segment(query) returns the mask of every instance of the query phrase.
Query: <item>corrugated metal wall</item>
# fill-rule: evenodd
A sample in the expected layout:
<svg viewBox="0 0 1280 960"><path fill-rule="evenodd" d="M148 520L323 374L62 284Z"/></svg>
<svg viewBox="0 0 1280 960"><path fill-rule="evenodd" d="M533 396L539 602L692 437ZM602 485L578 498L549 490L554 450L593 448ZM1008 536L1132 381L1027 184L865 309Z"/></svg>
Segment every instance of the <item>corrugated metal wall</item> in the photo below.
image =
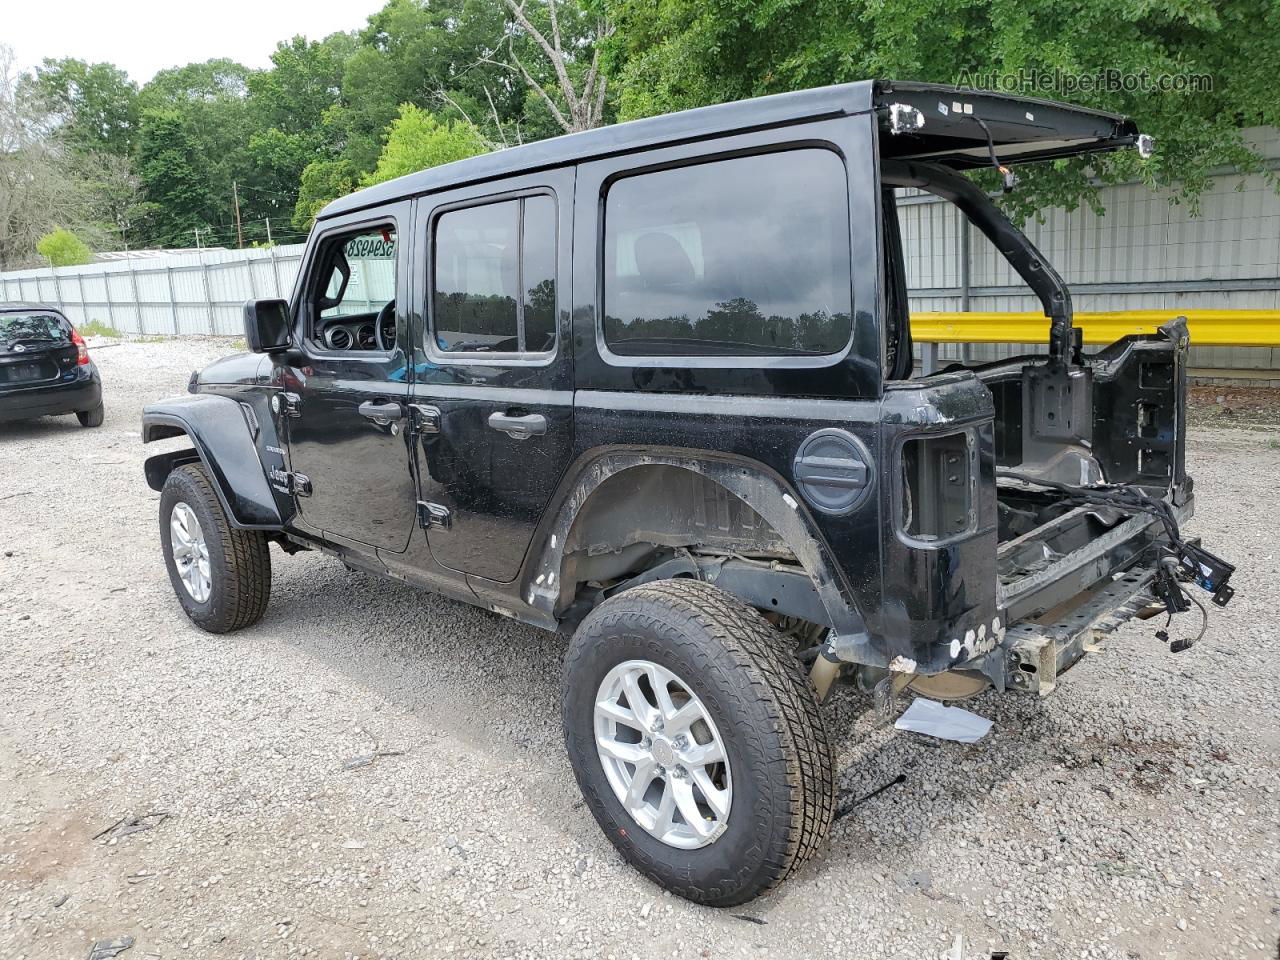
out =
<svg viewBox="0 0 1280 960"><path fill-rule="evenodd" d="M1200 199L1199 215L1138 183L1102 188L1105 217L1083 208L1067 213L1059 209L1047 211L1043 223L1027 222L1023 229L1071 286L1076 311L1168 309L1171 315L1193 308L1280 309L1280 196L1261 173L1242 177L1225 173L1216 177ZM905 190L899 200L912 310L953 312L963 309L966 282L962 253L963 216L947 201ZM1040 304L979 230L969 227L968 309L975 311L1038 311ZM1193 348L1192 363L1198 368L1280 371L1280 349L1213 347ZM1272 170L1280 168L1280 130L1259 127L1247 133L1269 159ZM992 359L1027 351L1028 345L974 345L968 349L974 359ZM942 346L940 358L958 359L959 347Z"/></svg>
<svg viewBox="0 0 1280 960"><path fill-rule="evenodd" d="M152 335L184 335L205 334L238 335L243 334L243 303L249 299L289 297L305 246L300 244L261 250L213 250L149 259L0 274L0 302L26 301L58 304L75 324L97 321L124 333Z"/></svg>

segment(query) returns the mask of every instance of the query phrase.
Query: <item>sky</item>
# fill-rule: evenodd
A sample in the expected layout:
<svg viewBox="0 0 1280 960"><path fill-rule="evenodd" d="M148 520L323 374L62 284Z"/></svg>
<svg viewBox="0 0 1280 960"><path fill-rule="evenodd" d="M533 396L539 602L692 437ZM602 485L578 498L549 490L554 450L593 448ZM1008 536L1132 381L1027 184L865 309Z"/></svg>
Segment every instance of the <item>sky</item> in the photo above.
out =
<svg viewBox="0 0 1280 960"><path fill-rule="evenodd" d="M254 68L269 66L269 57L278 42L299 33L316 40L336 31L358 29L386 0L219 0L195 2L188 0L58 0L52 4L35 0L14 0L3 3L5 9L0 18L0 42L13 47L18 70L28 70L47 58L73 57L92 62L110 62L124 69L140 86L161 69L224 56Z"/></svg>

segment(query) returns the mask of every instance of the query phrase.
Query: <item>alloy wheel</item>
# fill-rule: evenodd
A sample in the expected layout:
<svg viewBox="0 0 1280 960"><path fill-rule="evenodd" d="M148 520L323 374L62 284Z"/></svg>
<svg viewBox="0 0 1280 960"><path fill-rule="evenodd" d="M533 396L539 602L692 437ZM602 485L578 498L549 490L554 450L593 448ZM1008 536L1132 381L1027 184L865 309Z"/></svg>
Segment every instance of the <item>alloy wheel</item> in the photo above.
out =
<svg viewBox="0 0 1280 960"><path fill-rule="evenodd" d="M193 510L184 501L175 503L170 516L171 547L174 561L180 578L188 594L198 603L204 603L210 598L212 582L208 548L202 528Z"/></svg>
<svg viewBox="0 0 1280 960"><path fill-rule="evenodd" d="M595 737L601 763L619 801L637 824L663 843L681 849L695 849L714 842L726 829L732 801L732 783L727 752L712 717L694 691L672 671L648 660L628 660L614 667L601 682L595 701Z"/></svg>

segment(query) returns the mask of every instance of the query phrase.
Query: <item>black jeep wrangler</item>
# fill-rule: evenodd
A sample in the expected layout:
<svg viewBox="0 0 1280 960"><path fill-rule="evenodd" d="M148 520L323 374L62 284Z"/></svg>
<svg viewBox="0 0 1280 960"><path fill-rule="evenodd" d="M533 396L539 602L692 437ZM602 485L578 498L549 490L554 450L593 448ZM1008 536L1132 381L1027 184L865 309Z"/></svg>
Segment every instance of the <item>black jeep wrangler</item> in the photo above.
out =
<svg viewBox="0 0 1280 960"><path fill-rule="evenodd" d="M504 150L404 177L334 201L319 215L290 301L251 301L244 310L250 352L193 373L188 395L146 407L143 441L186 436L190 446L146 460L147 482L161 492L160 535L174 591L192 621L214 633L248 626L263 614L270 588L269 547L322 550L365 572L410 582L549 630L573 633L564 665L563 722L569 755L591 811L619 851L662 886L698 902L731 906L762 893L796 870L824 841L836 807L834 757L819 705L839 674L890 705L899 690L955 701L992 687L1045 694L1101 634L1131 616L1188 609L1190 580L1227 602L1231 569L1178 532L1193 503L1184 461L1187 328L1182 319L1085 356L1064 281L964 171L1023 162L1149 145L1128 119L1071 106L918 84L863 82L687 111ZM930 191L954 203L991 240L1044 305L1048 353L914 377L906 279L894 197L906 190Z"/></svg>

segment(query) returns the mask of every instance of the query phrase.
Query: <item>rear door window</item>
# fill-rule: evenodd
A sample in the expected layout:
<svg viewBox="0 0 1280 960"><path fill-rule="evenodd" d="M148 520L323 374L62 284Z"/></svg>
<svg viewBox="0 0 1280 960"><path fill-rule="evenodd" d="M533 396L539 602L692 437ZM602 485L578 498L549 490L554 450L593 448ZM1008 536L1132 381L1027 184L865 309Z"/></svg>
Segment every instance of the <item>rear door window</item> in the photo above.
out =
<svg viewBox="0 0 1280 960"><path fill-rule="evenodd" d="M603 333L607 347L617 355L690 356L830 355L844 351L852 335L851 277L847 178L840 156L825 149L800 149L666 169L627 177L614 183L606 194Z"/></svg>
<svg viewBox="0 0 1280 960"><path fill-rule="evenodd" d="M545 353L554 350L556 305L555 273L556 253L556 208L554 198L541 194L447 211L438 218L435 225L433 314L436 345L441 351L489 353Z"/></svg>

